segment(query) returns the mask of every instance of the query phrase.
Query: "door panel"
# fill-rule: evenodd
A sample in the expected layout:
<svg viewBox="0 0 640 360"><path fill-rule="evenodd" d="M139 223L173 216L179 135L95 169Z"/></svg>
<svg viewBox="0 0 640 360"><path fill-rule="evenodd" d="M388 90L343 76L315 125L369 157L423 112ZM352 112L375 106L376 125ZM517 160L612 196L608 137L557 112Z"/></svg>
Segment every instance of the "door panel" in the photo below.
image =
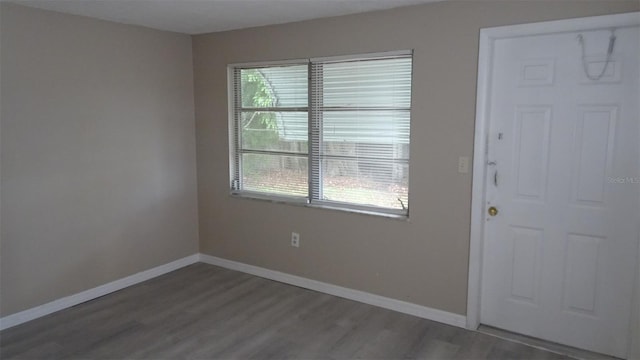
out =
<svg viewBox="0 0 640 360"><path fill-rule="evenodd" d="M575 171L573 175L574 180L572 184L574 197L574 202L586 205L605 207L605 191L607 175L612 173L611 169L614 143L617 113L617 106L601 106L585 105L578 108L578 117L576 127L576 147L574 151Z"/></svg>
<svg viewBox="0 0 640 360"><path fill-rule="evenodd" d="M597 317L596 310L596 303L598 287L598 264L600 243L606 239L598 237L575 234L568 234L565 255L564 283L566 284L564 290L563 307L566 311L589 315Z"/></svg>
<svg viewBox="0 0 640 360"><path fill-rule="evenodd" d="M542 244L543 234L543 230L515 226L511 226L512 248L513 248L511 274L511 300L523 302L536 306L538 305L538 301L539 263L540 260L539 251Z"/></svg>
<svg viewBox="0 0 640 360"><path fill-rule="evenodd" d="M613 56L600 80L592 80L584 74L577 32L501 39L494 42L490 97L490 122L486 196L487 206L496 206L500 212L494 217L487 215L484 239L481 308L481 323L560 343L621 357L625 357L639 232L640 201L639 102L639 27L626 27L615 30L616 41ZM587 45L585 63L592 75L600 73L605 64L610 30L581 31Z"/></svg>
<svg viewBox="0 0 640 360"><path fill-rule="evenodd" d="M547 181L548 158L551 112L551 107L547 106L518 106L516 118L515 133L516 154L514 160L515 173L517 174L516 183L516 198L540 201L544 201L545 197Z"/></svg>

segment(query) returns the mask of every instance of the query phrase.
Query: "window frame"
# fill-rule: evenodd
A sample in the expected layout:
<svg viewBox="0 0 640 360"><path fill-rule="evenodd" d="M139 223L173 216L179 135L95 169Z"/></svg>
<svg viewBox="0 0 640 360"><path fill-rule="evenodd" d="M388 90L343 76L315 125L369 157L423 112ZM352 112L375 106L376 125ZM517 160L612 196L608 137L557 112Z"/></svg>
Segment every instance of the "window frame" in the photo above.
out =
<svg viewBox="0 0 640 360"><path fill-rule="evenodd" d="M413 73L413 49L396 51L299 59L237 63L227 64L229 152L229 180L230 196L235 197L252 199L310 207L329 209L367 214L399 219L409 219L410 207L408 203L406 209L397 209L368 205L314 198L314 194L322 194L321 168L317 149L313 148L312 136L318 136L321 131L311 131L314 124L314 110L312 84L312 69L315 63L373 60L382 60L386 58L410 57L412 61L412 67L411 72ZM242 181L242 160L238 153L241 148L241 141L238 126L238 108L237 100L241 101L236 90L236 70L283 66L289 65L307 65L308 97L307 106L298 109L306 108L308 119L307 151L308 173L307 196L299 196L258 192L249 190L241 190L239 184L235 184L236 178ZM413 103L413 94L411 94L409 109L409 120L411 124L411 111ZM409 175L410 173L410 160L407 160ZM410 188L409 184L407 195L409 199ZM411 80L411 86L413 89L413 74ZM313 171L317 168L317 174Z"/></svg>

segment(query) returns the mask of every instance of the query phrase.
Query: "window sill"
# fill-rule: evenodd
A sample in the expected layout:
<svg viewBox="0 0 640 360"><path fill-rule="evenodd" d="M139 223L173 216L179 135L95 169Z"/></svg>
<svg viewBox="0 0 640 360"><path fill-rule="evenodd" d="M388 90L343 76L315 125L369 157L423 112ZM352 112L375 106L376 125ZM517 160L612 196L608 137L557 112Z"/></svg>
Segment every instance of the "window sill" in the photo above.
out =
<svg viewBox="0 0 640 360"><path fill-rule="evenodd" d="M327 204L308 203L306 198L300 198L281 196L283 197L270 196L254 193L241 193L231 192L230 197L234 198L252 200L281 204L317 209L332 210L344 212L378 217L409 222L410 219L408 214L397 214L385 212L366 209L357 209Z"/></svg>

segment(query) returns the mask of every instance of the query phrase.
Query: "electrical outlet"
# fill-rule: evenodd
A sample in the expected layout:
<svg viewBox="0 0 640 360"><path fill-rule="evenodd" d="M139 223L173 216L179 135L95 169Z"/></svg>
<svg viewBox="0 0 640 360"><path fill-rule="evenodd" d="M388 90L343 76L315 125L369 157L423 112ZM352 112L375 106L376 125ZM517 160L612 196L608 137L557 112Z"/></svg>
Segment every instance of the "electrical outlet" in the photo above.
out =
<svg viewBox="0 0 640 360"><path fill-rule="evenodd" d="M291 235L291 246L295 247L299 247L300 245L300 234L295 232L292 232Z"/></svg>

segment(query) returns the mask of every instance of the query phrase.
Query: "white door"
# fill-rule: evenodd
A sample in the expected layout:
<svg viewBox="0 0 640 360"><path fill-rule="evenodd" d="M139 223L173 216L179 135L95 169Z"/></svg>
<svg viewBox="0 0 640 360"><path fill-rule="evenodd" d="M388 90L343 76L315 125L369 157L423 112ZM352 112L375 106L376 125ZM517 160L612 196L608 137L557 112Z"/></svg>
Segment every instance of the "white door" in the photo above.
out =
<svg viewBox="0 0 640 360"><path fill-rule="evenodd" d="M630 321L632 295L640 224L640 156L639 95L640 31L637 27L616 28L613 52L603 75L596 80L606 62L611 33L610 29L499 39L494 44L491 72L487 180L481 304L481 323L555 342L621 357L626 356ZM585 63L588 77L583 66L580 33L586 50ZM487 212L492 205L498 214L492 217Z"/></svg>

